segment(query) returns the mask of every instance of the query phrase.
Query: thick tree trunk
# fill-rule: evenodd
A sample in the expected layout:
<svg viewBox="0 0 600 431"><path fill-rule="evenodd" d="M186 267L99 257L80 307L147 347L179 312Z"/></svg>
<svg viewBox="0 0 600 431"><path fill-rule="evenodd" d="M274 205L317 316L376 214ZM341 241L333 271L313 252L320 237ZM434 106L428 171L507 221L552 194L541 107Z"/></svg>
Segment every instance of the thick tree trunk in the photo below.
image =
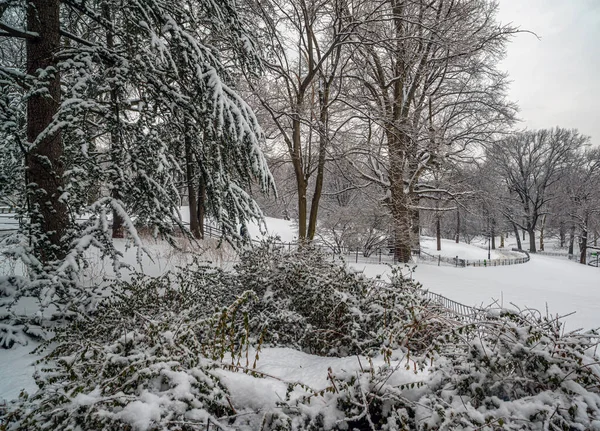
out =
<svg viewBox="0 0 600 431"><path fill-rule="evenodd" d="M518 250L522 250L522 245L517 225L514 223L512 223L515 236L517 243L517 248Z"/></svg>
<svg viewBox="0 0 600 431"><path fill-rule="evenodd" d="M504 232L501 232L500 237L500 248L504 248L505 246L505 236Z"/></svg>
<svg viewBox="0 0 600 431"><path fill-rule="evenodd" d="M581 231L580 246L580 263L585 265L587 262L587 255L588 233L588 218L586 215L584 222L584 226L583 226Z"/></svg>
<svg viewBox="0 0 600 431"><path fill-rule="evenodd" d="M404 157L407 137L403 135L399 136L397 130L387 130L387 135L389 158L390 203L394 229L394 261L402 263L408 263L411 259L411 204L410 200L411 196L405 191L404 180Z"/></svg>
<svg viewBox="0 0 600 431"><path fill-rule="evenodd" d="M398 262L405 263L409 262L411 258L409 213L407 199L406 195L402 194L397 196L392 205L392 214L394 222L394 237L395 241L394 248L394 260Z"/></svg>
<svg viewBox="0 0 600 431"><path fill-rule="evenodd" d="M419 201L413 202L411 210L410 208L411 232L410 238L411 244L411 250L420 250L420 212L418 208Z"/></svg>
<svg viewBox="0 0 600 431"><path fill-rule="evenodd" d="M565 244L566 239L565 224L564 222L560 222L559 230L560 242L560 247L563 248Z"/></svg>
<svg viewBox="0 0 600 431"><path fill-rule="evenodd" d="M580 239L580 260L579 258L580 263L585 265L587 262L586 263L587 257L587 232L584 230L581 235L582 235Z"/></svg>
<svg viewBox="0 0 600 431"><path fill-rule="evenodd" d="M199 225L198 210L198 194L195 186L194 161L193 152L188 120L184 118L184 142L185 150L186 172L186 180L188 192L189 217L190 221L190 231L195 238L202 238L202 236Z"/></svg>
<svg viewBox="0 0 600 431"><path fill-rule="evenodd" d="M36 247L36 252L43 263L66 256L65 234L69 223L67 207L60 197L63 192L63 180L64 169L62 161L63 147L60 130L37 139L46 130L57 113L60 105L60 77L55 56L60 46L60 2L56 0L29 0L27 4L27 30L39 34L39 38L27 39L27 74L37 76L40 70L46 71L46 92L34 92L27 102L27 138L30 143L34 143L26 157L31 222L35 229L37 224L42 234L46 236L48 244Z"/></svg>
<svg viewBox="0 0 600 431"><path fill-rule="evenodd" d="M574 248L575 228L575 224L571 225L569 235L569 244L568 253L569 255L573 255L574 253Z"/></svg>
<svg viewBox="0 0 600 431"><path fill-rule="evenodd" d="M529 237L530 249L530 253L536 253L537 250L536 249L535 232L535 228L530 228L527 230Z"/></svg>

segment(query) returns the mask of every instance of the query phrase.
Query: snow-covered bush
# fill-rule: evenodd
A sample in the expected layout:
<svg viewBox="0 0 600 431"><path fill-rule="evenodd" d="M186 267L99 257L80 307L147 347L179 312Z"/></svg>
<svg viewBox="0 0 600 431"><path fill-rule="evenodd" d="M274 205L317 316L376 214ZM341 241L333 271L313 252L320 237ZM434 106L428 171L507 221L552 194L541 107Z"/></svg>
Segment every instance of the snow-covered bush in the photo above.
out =
<svg viewBox="0 0 600 431"><path fill-rule="evenodd" d="M41 390L10 405L2 426L7 430L78 429L183 430L201 429L266 430L548 430L600 430L600 367L595 352L598 333L563 333L559 321L529 310L487 309L473 316L470 322L453 318L451 312L427 300L420 286L398 273L387 287L358 278L316 251L305 248L284 253L271 242L244 253L235 271L225 271L197 263L158 278L144 276L112 286L114 296L104 301L90 318L60 330L45 347L53 349L45 359L46 367L36 377ZM347 371L322 370L328 386L311 388L300 381L283 381L260 367L260 353L267 345L292 347L325 356L351 355L360 364ZM257 403L248 394L248 387L274 388L287 385L287 394L259 397L279 400L268 405ZM251 379L276 379L263 385ZM238 390L246 394L236 399Z"/></svg>
<svg viewBox="0 0 600 431"><path fill-rule="evenodd" d="M410 361L391 362L391 366L367 369L359 375L339 376L335 386L341 390L337 396L338 407L345 412L346 423L350 428L380 430L600 430L600 368L597 356L592 352L598 341L597 332L562 334L559 320L544 317L531 310L518 311L499 309L491 309L481 315L477 321L466 325L456 325L452 331L446 332L430 345L436 352L428 361L421 356L412 362L415 372L427 366L420 382L401 385L395 383L393 377L399 367L411 365Z"/></svg>
<svg viewBox="0 0 600 431"><path fill-rule="evenodd" d="M252 307L250 322L254 333L264 333L264 343L268 345L294 347L317 355L342 356L353 354L372 354L382 349L401 347L423 351L425 334L439 331L445 324L441 308L425 297L419 285L404 277L396 277L394 283L388 288L373 284L372 280L360 278L319 250L308 246L289 251L277 250L276 243L266 242L259 247L245 252L236 270L240 285L255 292L259 299Z"/></svg>
<svg viewBox="0 0 600 431"><path fill-rule="evenodd" d="M45 359L46 368L35 377L40 390L30 397L23 396L10 409L5 425L6 429L115 430L119 429L157 430L212 429L210 423L218 425L222 417L233 414L227 391L212 371L218 365L212 358L223 358L226 350L233 361L250 360L241 354L249 347L247 328L235 326L237 313L243 314L243 308L253 297L252 292L247 292L214 313L206 295L206 285L214 286L213 293L226 292L221 283L228 278L220 271L205 267L193 269L191 280L202 279L204 283L189 283L183 273L171 274L158 278L143 277L114 287L115 295L101 304L92 318L84 321L78 320L68 327L57 330L55 337L43 347L53 349ZM246 343L237 343L242 338Z"/></svg>

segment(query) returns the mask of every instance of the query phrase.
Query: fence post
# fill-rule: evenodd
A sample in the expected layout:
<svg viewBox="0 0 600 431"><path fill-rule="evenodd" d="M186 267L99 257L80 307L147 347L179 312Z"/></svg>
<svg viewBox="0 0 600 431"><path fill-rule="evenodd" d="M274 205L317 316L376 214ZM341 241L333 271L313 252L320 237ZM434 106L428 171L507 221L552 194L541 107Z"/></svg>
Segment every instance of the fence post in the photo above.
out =
<svg viewBox="0 0 600 431"><path fill-rule="evenodd" d="M440 266L441 260L441 255L438 255L438 266Z"/></svg>
<svg viewBox="0 0 600 431"><path fill-rule="evenodd" d="M458 256L456 256L455 259L456 263L456 267L458 267Z"/></svg>

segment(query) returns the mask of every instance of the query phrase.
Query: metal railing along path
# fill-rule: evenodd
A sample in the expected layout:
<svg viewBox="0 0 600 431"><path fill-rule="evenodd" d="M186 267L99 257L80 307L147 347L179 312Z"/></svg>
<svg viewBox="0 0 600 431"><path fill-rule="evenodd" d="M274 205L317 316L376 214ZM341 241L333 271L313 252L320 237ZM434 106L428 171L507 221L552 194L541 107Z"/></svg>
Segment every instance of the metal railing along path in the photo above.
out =
<svg viewBox="0 0 600 431"><path fill-rule="evenodd" d="M426 290L422 290L423 294L429 299L446 309L451 316L463 320L476 320L478 315L481 313L481 309L463 304L439 294ZM375 287L391 289L392 285L382 280L378 280L373 283Z"/></svg>

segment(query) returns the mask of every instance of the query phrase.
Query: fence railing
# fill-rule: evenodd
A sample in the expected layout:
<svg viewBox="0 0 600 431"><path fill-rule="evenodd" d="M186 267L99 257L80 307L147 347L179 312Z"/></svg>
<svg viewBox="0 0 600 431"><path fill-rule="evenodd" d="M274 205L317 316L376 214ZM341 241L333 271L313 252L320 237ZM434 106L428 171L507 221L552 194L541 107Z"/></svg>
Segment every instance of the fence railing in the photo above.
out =
<svg viewBox="0 0 600 431"><path fill-rule="evenodd" d="M447 310L450 316L463 320L476 320L478 315L483 311L481 309L463 304L439 294L427 290L423 290L423 294L429 299L435 302ZM391 288L392 285L382 280L375 281L374 286L380 288Z"/></svg>
<svg viewBox="0 0 600 431"><path fill-rule="evenodd" d="M393 247L379 247L374 249L348 248L343 248L333 247L321 241L313 241L312 245L320 248L326 253L332 255L332 258L336 256L343 257L349 262L369 264L392 264L397 263L395 251ZM476 267L499 266L519 264L525 263L529 261L529 256L522 258L511 259L507 258L503 259L486 259L474 260L462 259L458 256L454 257L450 257L438 255L433 255L422 250L411 250L412 258L418 262L459 267ZM19 220L12 215L4 214L0 214L0 235L16 231L19 226ZM222 238L222 233L220 229L207 223L204 226L204 236L208 238ZM281 242L276 245L281 249L291 250L297 248L298 242ZM257 240L251 240L255 243L260 242ZM185 226L190 224L184 222Z"/></svg>
<svg viewBox="0 0 600 431"><path fill-rule="evenodd" d="M520 258L511 258L489 259L480 259L476 260L462 259L457 256L455 257L450 257L438 255L434 255L420 250L419 256L419 260L427 261L435 263L439 266L442 264L458 267L491 267L521 264L529 262L530 258L527 252L515 249L512 249L513 252L523 252L527 256Z"/></svg>

